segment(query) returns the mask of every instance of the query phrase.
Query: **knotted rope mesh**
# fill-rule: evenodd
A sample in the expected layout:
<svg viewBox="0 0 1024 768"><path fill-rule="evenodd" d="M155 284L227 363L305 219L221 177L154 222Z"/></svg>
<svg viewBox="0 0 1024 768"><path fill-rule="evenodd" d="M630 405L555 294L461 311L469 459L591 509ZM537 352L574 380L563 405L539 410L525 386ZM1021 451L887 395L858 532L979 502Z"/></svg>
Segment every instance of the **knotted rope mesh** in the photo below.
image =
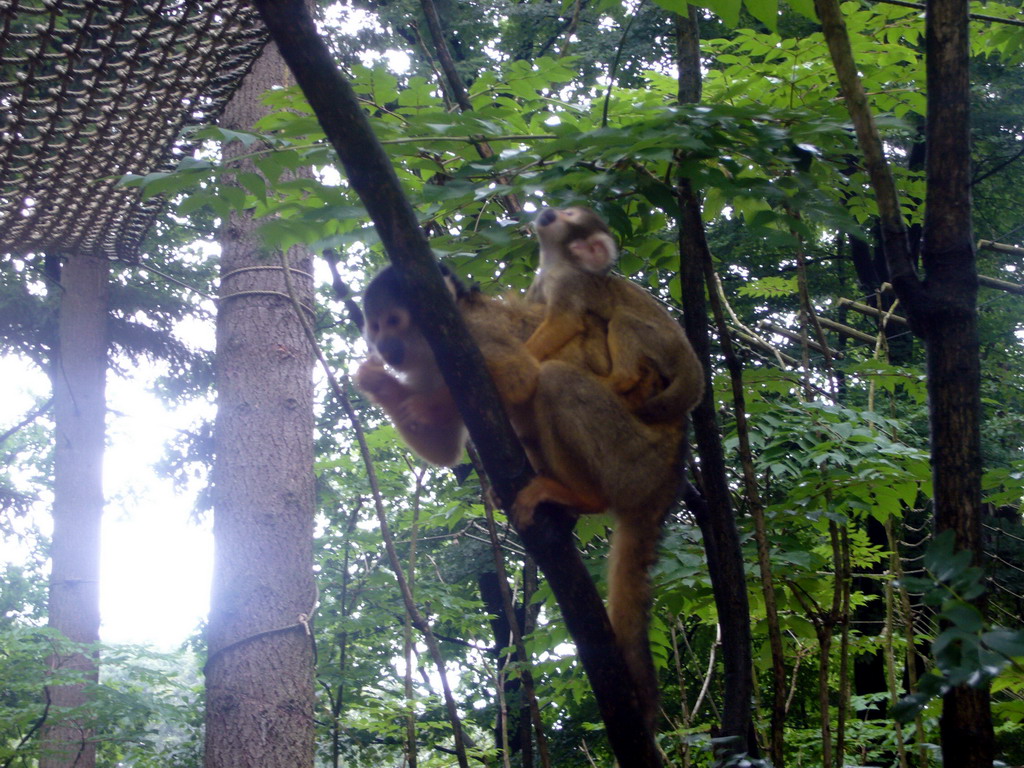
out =
<svg viewBox="0 0 1024 768"><path fill-rule="evenodd" d="M145 3L116 0L0 0L0 255L45 252L98 255L129 260L137 260L141 243L163 202L157 198L142 201L138 189L116 187L124 173L145 174L174 167L192 147L181 139L183 127L213 123L264 46L267 34L254 9L246 0L155 0Z"/></svg>

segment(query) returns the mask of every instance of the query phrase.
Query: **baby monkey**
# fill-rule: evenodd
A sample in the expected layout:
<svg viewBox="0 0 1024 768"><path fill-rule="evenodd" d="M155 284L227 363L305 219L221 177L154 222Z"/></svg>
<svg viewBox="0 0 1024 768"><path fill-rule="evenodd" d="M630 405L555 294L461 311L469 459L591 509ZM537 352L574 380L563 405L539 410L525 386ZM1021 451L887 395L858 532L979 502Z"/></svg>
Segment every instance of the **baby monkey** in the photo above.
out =
<svg viewBox="0 0 1024 768"><path fill-rule="evenodd" d="M646 291L624 278L609 273L619 254L607 224L588 207L572 207L563 209L544 208L533 222L540 242L540 270L528 292L528 299L546 305L545 319L526 342L527 349L541 362L555 355L564 346L584 332L588 316L607 324L607 345L611 369L604 383L613 391L623 396L639 419L652 423L681 419L698 403L703 393L703 376L701 367L679 323Z"/></svg>

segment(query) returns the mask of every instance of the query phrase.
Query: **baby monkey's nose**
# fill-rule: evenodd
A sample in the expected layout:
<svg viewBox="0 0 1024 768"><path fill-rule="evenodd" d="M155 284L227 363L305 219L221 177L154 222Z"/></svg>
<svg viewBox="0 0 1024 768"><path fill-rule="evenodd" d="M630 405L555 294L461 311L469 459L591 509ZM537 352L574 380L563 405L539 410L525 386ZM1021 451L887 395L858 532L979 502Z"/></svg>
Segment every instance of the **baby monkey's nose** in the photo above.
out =
<svg viewBox="0 0 1024 768"><path fill-rule="evenodd" d="M539 226L546 226L552 223L557 218L557 213L555 209L549 208L545 208L539 215L536 220L536 224Z"/></svg>

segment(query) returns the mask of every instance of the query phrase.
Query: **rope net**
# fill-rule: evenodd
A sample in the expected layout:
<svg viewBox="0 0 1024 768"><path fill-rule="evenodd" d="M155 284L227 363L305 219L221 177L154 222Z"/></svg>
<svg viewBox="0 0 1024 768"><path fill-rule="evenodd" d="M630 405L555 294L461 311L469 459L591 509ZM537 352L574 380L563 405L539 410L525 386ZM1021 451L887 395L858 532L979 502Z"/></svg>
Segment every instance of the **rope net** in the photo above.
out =
<svg viewBox="0 0 1024 768"><path fill-rule="evenodd" d="M156 0L146 3L117 0L0 0L0 253L19 255L43 252L95 255L137 261L142 241L164 201L158 198L142 200L138 188L117 188L118 179L125 173L143 174L172 169L193 147L182 139L182 128L214 123L264 45L267 34L252 5L244 0Z"/></svg>

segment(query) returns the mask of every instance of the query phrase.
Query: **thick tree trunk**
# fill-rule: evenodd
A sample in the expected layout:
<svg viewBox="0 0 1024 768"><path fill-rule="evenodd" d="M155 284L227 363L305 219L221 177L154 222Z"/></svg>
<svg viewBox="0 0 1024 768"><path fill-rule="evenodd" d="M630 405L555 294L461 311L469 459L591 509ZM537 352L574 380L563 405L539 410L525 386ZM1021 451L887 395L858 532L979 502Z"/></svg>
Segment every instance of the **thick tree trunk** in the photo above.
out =
<svg viewBox="0 0 1024 768"><path fill-rule="evenodd" d="M958 548L970 551L979 565L982 552L981 528L980 363L977 324L977 277L971 217L968 8L967 0L929 0L927 7L926 37L928 104L926 172L927 194L922 252L929 301L922 326L926 346L936 530L954 529ZM961 685L945 694L940 726L944 765L962 768L989 768L994 760L994 740L988 689Z"/></svg>
<svg viewBox="0 0 1024 768"><path fill-rule="evenodd" d="M280 261L263 255L251 215L233 214L222 230L221 294L217 323L217 357L218 412L215 427L214 504L215 564L208 641L205 767L210 768L300 768L313 765L313 658L308 622L316 601L312 550L314 507L312 351L290 300ZM259 96L271 86L288 84L288 72L275 48L269 46L226 110L223 123L227 128L248 129L264 112ZM291 251L292 280L300 301L309 307L312 301L311 257ZM224 154L242 154L236 144Z"/></svg>
<svg viewBox="0 0 1024 768"><path fill-rule="evenodd" d="M62 632L71 642L91 644L99 641L99 587L100 531L103 507L102 466L104 451L106 403L108 262L92 256L73 256L62 268L58 344L52 375L55 427L53 533L51 552L52 566L49 601L49 626ZM40 768L90 768L95 765L96 750L88 723L82 718L61 719L59 710L88 704L87 683L49 687L46 691L55 725L43 729ZM84 672L86 679L95 681L97 673L95 655L78 653L51 657L50 664L56 669Z"/></svg>

